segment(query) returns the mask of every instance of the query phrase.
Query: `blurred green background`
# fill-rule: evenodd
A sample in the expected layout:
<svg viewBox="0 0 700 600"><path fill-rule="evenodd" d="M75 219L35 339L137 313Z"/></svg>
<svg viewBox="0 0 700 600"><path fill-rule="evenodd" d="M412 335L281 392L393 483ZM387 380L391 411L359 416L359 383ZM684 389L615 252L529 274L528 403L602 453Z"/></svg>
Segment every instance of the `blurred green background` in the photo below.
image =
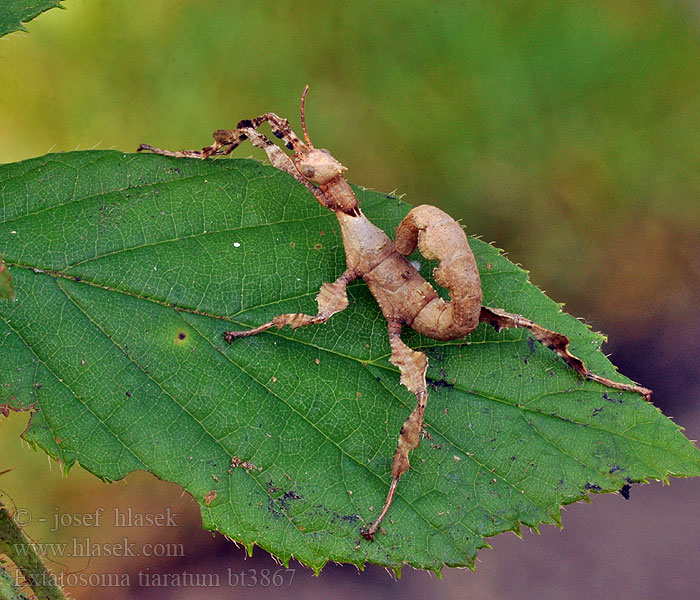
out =
<svg viewBox="0 0 700 600"><path fill-rule="evenodd" d="M611 335L607 350L624 373L655 390L654 401L698 437L700 322L700 3L677 0L594 2L369 2L355 1L261 2L68 0L64 11L51 10L27 25L30 34L16 33L0 40L0 162L16 161L46 153L97 147L133 151L142 141L166 148L199 148L210 143L211 132L270 110L289 118L297 128L299 95L308 82L307 118L311 137L317 147L326 147L349 168L347 177L354 184L403 195L410 204L433 203L462 219L468 230L507 250L510 258L530 271L532 280L573 314ZM13 465L15 471L0 478L0 490L12 489L16 500L45 512L73 503L77 488L102 502L114 502L123 483L105 487L79 474L65 481L53 475L45 497L37 500L28 483L47 477L44 458L21 449L16 437L27 419L20 415L1 423L0 471ZM177 492L142 477L130 489L132 502L176 502ZM397 594L382 571L358 578L330 568L324 576ZM448 597L449 585L416 574L416 581L438 597ZM659 489L659 510L685 514L668 489ZM674 482L672 489L690 490L676 500L690 511L694 482ZM556 587L546 587L541 575L531 583L539 598L558 597ZM186 532L199 543L196 508L190 501ZM555 536L542 543L543 556L563 557L553 546L564 538ZM210 551L235 561L243 556L223 544ZM264 157L247 146L237 150L239 156ZM658 562L635 563L647 576ZM313 579L308 590L316 594L324 583ZM493 562L515 556L506 549ZM508 593L484 584L491 595ZM697 584L697 557L691 575ZM409 593L408 576L399 585ZM572 554L571 565L585 564ZM342 598L339 584L330 593ZM607 523L599 535L614 531ZM638 529L641 516L629 521ZM617 499L597 499L595 505Z"/></svg>

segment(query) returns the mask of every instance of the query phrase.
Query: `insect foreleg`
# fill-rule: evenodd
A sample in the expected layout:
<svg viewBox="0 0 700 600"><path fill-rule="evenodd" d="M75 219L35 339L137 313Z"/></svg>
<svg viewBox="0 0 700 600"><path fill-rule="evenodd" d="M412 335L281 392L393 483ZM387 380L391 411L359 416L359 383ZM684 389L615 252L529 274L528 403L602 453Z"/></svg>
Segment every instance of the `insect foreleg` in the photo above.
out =
<svg viewBox="0 0 700 600"><path fill-rule="evenodd" d="M325 323L335 314L347 308L349 303L346 288L348 284L355 280L357 276L351 269L343 273L335 282L323 284L316 298L318 305L318 312L315 316L298 313L290 313L277 316L271 321L251 330L239 331L224 331L224 336L229 345L235 338L246 337L260 333L274 326L280 328L287 325L294 329L304 326Z"/></svg>
<svg viewBox="0 0 700 600"><path fill-rule="evenodd" d="M171 151L157 148L147 144L141 144L136 151L146 150L161 155L179 158L194 158L205 159L211 156L225 155L230 153L239 146L241 142L247 139L255 146L265 151L272 166L288 173L310 190L322 205L327 206L328 200L322 191L299 173L292 160L283 150L264 135L256 130L265 121L269 122L274 135L284 141L287 147L296 149L305 147L301 141L291 129L287 120L281 118L273 113L266 113L255 119L240 121L237 128L232 130L217 130L213 135L215 142L199 151L189 150Z"/></svg>
<svg viewBox="0 0 700 600"><path fill-rule="evenodd" d="M324 194L321 190L300 174L290 157L279 147L266 137L251 127L248 127L237 131L243 133L244 139L248 138L253 145L262 149L265 151L271 164L278 169L286 172L291 175L311 191L324 206L327 201Z"/></svg>
<svg viewBox="0 0 700 600"><path fill-rule="evenodd" d="M287 119L283 119L274 113L269 112L253 119L244 119L239 122L236 129L229 130L219 129L213 135L215 142L210 146L203 149L201 154L203 159L216 154L229 154L246 138L250 139L253 144L264 149L266 145L274 145L263 135L256 131L263 123L268 122L274 136L283 141L288 149L298 151L307 148L291 128Z"/></svg>
<svg viewBox="0 0 700 600"><path fill-rule="evenodd" d="M146 150L156 154L178 158L202 158L202 152L200 151L189 150L171 151L157 148L147 144L140 144L136 151L139 152Z"/></svg>

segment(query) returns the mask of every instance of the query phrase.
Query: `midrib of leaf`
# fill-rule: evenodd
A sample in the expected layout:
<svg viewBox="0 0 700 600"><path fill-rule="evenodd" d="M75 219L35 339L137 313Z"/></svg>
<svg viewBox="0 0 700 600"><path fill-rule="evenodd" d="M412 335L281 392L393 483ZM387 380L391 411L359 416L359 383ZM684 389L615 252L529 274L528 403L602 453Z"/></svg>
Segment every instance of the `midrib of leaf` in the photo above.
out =
<svg viewBox="0 0 700 600"><path fill-rule="evenodd" d="M536 418L549 419L556 419L563 422L625 439L635 443L653 447L658 447L643 439L627 435L623 432L604 428L598 425L577 421L572 417L542 412L528 406L548 396L567 395L570 391L554 391L531 397L526 402L515 404L507 399L466 388L456 382L452 388L468 395L477 396L485 400L499 403L515 410L522 418L526 412ZM290 334L291 330L287 329L279 330L273 329L264 333L298 344L307 346L329 354L355 362L360 366L371 366L391 374L397 380L400 372L388 363L390 352L368 359L341 353L331 348L320 346ZM481 344L519 344L527 335L523 332L518 332L510 339L470 341L470 346ZM466 454L466 450L462 449L455 440L434 426L426 419L426 427L437 432L454 446ZM538 431L545 441L574 461L589 469L591 468L579 458L571 455L550 441L544 438L544 434ZM418 348L464 345L462 340L453 340L443 343L437 343L431 339L432 344L421 344ZM413 409L413 405L403 400L391 389L385 385L382 380L380 385L409 411ZM238 321L233 317L260 308L256 306L241 311L229 319L234 324L244 328L249 325L244 322ZM664 447L664 451L682 459L682 455ZM582 392L584 380L578 380ZM308 297L316 294L306 294L302 297ZM275 302L264 306L279 304ZM353 285L360 286L365 284L359 283Z"/></svg>
<svg viewBox="0 0 700 600"><path fill-rule="evenodd" d="M642 439L628 436L622 432L616 431L576 420L571 417L542 412L527 406L547 396L567 395L570 391L558 391L545 393L531 398L524 403L515 404L505 398L485 394L471 389L467 389L456 383L452 388L468 395L477 396L485 400L496 402L516 410L519 414L528 413L537 418L550 418L559 420L571 425L575 425L626 439L635 443L655 447L650 443ZM391 354L387 353L368 359L338 352L331 348L321 346L288 334L288 329L278 330L272 329L261 335L271 335L290 342L316 349L322 352L355 362L360 366L371 366L391 374L397 381L399 376L399 370L387 364ZM501 340L484 340L470 342L470 346L478 344L520 344L527 334L521 333L516 338ZM237 320L233 317L260 308L256 305L225 319L242 328L246 328L248 324ZM467 451L460 448L455 440L430 424L426 417L426 428L436 431L453 445L467 454ZM413 405L403 400L392 390L383 383L383 379L381 383L385 390L390 394L409 411L413 409ZM453 340L446 343L435 344L435 348L447 345L458 346L464 343L457 340ZM573 460L588 468L591 468L578 458L566 454ZM664 449L663 450L681 458L680 454ZM564 450L550 442L557 450L565 454ZM430 346L421 344L417 349L423 349ZM581 388L583 392L584 381L580 380ZM308 297L316 294L306 294L301 297ZM276 305L276 302L264 306Z"/></svg>
<svg viewBox="0 0 700 600"><path fill-rule="evenodd" d="M217 445L226 455L231 455L232 451L211 435L204 425L193 415L164 387L162 383L153 377L120 346L107 331L96 322L82 305L57 281L57 286L85 317L92 326L97 328L144 376L154 383L178 408L184 412L199 425L204 435ZM351 460L382 483L386 483L380 475L372 470L357 457L351 454L302 413L276 393L230 357L225 355L226 360L249 378L254 381L321 435L336 448L341 455ZM90 412L126 451L142 464L144 469L159 473L147 467L143 457L136 454L103 419L98 416L51 368L46 361L33 350L35 355L61 384ZM432 521L415 507L409 499L400 496L411 509L428 525L440 531L453 548L458 551L460 546L449 534L449 529ZM361 364L360 358L341 354L330 350L308 344L319 350ZM211 341L199 331L195 324L185 318L186 313L181 313L181 317L199 334L202 341L211 345ZM265 487L257 478L254 472L249 475L264 492ZM392 396L407 408L409 406L403 402L392 391ZM297 526L285 515L290 523L298 530ZM473 535L479 535L474 531L469 529ZM230 504L235 512L235 503ZM305 343L295 339L297 343ZM388 371L394 371L383 366ZM300 535L305 535L299 530ZM174 308L175 312L181 312ZM362 513L358 510L358 516Z"/></svg>

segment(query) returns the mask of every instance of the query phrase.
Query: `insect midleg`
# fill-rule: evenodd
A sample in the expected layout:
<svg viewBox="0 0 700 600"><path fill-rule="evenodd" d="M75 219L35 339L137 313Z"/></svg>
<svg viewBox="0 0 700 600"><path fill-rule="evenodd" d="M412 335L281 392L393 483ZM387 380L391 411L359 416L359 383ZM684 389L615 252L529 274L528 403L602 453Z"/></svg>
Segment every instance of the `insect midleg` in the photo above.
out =
<svg viewBox="0 0 700 600"><path fill-rule="evenodd" d="M280 328L287 325L294 329L304 326L325 323L335 314L344 310L349 304L346 287L358 277L353 270L346 270L334 283L324 283L321 288L316 298L318 305L318 313L314 316L301 313L292 313L279 315L271 321L251 330L237 331L224 331L224 337L229 344L235 339L241 337L247 337L264 331L274 326Z"/></svg>

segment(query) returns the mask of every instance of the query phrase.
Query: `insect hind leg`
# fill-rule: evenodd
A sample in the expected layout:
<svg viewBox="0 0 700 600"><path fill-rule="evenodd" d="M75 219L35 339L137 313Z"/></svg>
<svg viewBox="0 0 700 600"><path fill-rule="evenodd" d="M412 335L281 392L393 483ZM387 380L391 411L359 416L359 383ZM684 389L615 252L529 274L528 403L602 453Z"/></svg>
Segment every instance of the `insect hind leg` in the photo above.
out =
<svg viewBox="0 0 700 600"><path fill-rule="evenodd" d="M381 525L393 501L400 477L410 468L409 452L419 446L428 394L425 376L428 364L427 358L424 353L411 349L400 339L401 323L396 321L389 321L389 336L392 353L390 362L399 368L401 376L399 381L410 390L416 397L416 406L402 426L400 432L392 466L392 481L383 507L377 519L368 527L362 529L361 535L371 541Z"/></svg>
<svg viewBox="0 0 700 600"><path fill-rule="evenodd" d="M520 315L509 313L501 309L481 306L480 321L490 324L497 330L508 328L525 328L541 343L552 350L583 378L598 382L610 388L639 393L648 401L653 391L638 385L612 381L594 373L587 368L581 359L571 354L568 348L570 341L567 336L545 328L538 324Z"/></svg>

